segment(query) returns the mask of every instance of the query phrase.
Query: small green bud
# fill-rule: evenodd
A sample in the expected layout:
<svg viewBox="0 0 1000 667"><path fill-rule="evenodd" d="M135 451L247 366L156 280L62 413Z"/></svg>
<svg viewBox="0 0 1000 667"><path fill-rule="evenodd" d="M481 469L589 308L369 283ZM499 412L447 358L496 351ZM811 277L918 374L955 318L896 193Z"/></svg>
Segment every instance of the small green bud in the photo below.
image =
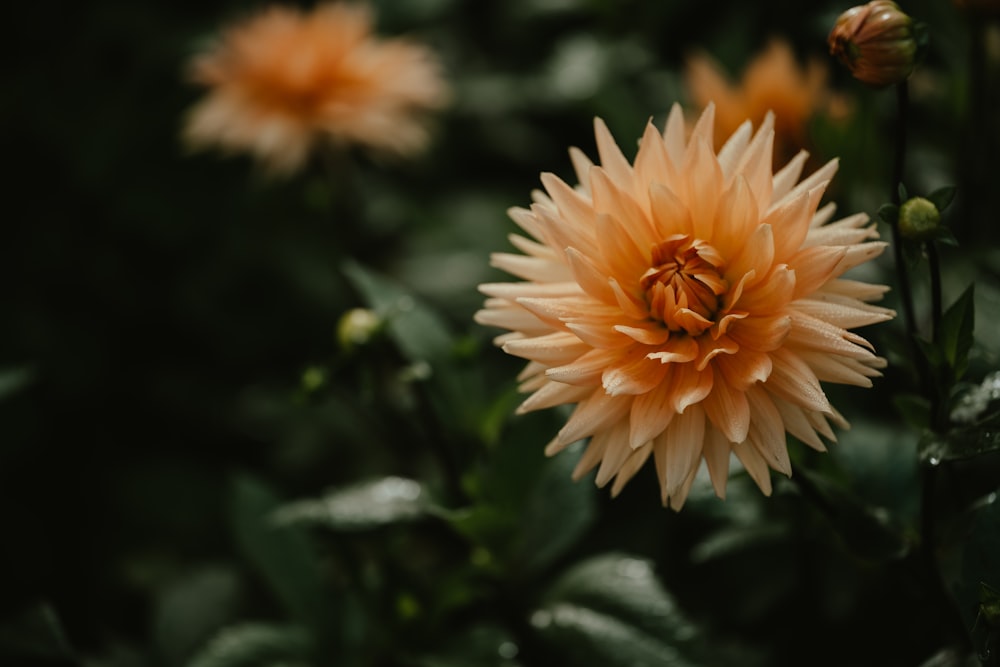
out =
<svg viewBox="0 0 1000 667"><path fill-rule="evenodd" d="M319 367L313 366L306 369L303 373L301 379L302 388L305 392L310 393L322 388L326 382L327 378L325 370Z"/></svg>
<svg viewBox="0 0 1000 667"><path fill-rule="evenodd" d="M910 198L900 206L898 222L901 235L906 238L918 241L926 241L934 238L938 235L941 225L941 215L934 203L922 197Z"/></svg>
<svg viewBox="0 0 1000 667"><path fill-rule="evenodd" d="M372 311L364 308L356 308L348 311L340 318L337 328L337 339L343 349L350 350L357 346L367 344L379 330L383 323L382 319Z"/></svg>

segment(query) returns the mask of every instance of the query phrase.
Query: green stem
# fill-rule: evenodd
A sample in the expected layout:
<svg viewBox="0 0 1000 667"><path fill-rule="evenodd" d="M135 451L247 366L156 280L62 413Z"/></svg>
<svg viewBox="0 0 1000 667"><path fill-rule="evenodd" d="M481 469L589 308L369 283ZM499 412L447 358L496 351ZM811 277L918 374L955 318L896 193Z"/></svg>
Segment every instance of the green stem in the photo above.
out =
<svg viewBox="0 0 1000 667"><path fill-rule="evenodd" d="M903 251L898 219L891 227L894 260L900 292L901 302L908 339L914 353L914 359L918 358L915 341L917 329L913 301L912 289ZM891 182L891 200L896 206L900 206L899 186L902 182L905 162L906 130L908 111L908 82L904 80L896 85L897 103L897 115L895 131L895 142Z"/></svg>
<svg viewBox="0 0 1000 667"><path fill-rule="evenodd" d="M938 339L942 317L942 300L941 277L939 258L936 244L932 241L926 244L926 248L929 264L931 286L932 308L932 341L936 343Z"/></svg>
<svg viewBox="0 0 1000 667"><path fill-rule="evenodd" d="M921 543L917 554L918 568L924 572L924 578L930 588L928 592L936 602L951 633L957 641L971 646L971 641L960 614L941 577L934 548L935 536L933 512L937 468L925 465L922 472L921 525ZM931 420L936 429L940 426L938 389L931 380L929 368L917 346L917 329L912 287L902 248L898 217L891 228L896 269L907 336L923 393L930 399L932 407ZM903 80L896 86L897 110L891 189L892 202L899 207L901 202L899 187L903 179L905 165L909 100L907 80ZM933 334L936 338L941 315L940 272L936 248L931 242L928 246L932 286Z"/></svg>
<svg viewBox="0 0 1000 667"><path fill-rule="evenodd" d="M923 570L930 587L929 593L934 599L946 625L956 644L962 644L968 651L973 648L974 643L970 633L961 615L960 610L954 598L948 590L940 572L940 568L934 546L935 538L935 529L933 511L939 466L925 463L921 470L921 536L919 550L915 553L919 569Z"/></svg>
<svg viewBox="0 0 1000 667"><path fill-rule="evenodd" d="M943 311L940 262L937 247L935 241L930 241L925 246L929 266L931 293L931 337L932 343L937 344L940 332ZM928 387L931 404L931 428L938 433L944 432L948 428L949 417L947 410L948 396L942 394L942 386Z"/></svg>

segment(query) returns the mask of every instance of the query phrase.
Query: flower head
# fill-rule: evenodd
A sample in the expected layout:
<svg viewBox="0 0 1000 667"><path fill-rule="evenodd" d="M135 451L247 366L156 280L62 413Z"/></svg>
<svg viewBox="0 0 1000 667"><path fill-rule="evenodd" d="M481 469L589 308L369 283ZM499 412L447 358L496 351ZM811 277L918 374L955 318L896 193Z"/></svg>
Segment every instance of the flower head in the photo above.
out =
<svg viewBox="0 0 1000 667"><path fill-rule="evenodd" d="M696 53L687 58L685 70L686 86L694 104L701 110L713 103L716 109L715 144L717 148L747 119L756 124L761 123L768 112L775 113L775 158L784 162L799 150L808 146L808 123L815 114L824 112L831 116L842 115L843 101L832 96L826 86L827 68L820 60L812 59L803 67L797 60L790 46L783 40L773 39L745 70L739 85L731 83L722 68L708 54Z"/></svg>
<svg viewBox="0 0 1000 667"><path fill-rule="evenodd" d="M231 152L250 152L276 172L290 172L302 166L316 143L358 144L374 150L404 155L421 149L429 138L419 113L445 105L448 94L436 60L427 47L401 39L378 40L372 33L372 15L364 5L321 4L308 13L291 7L273 6L228 28L213 47L197 56L191 64L192 79L209 89L207 96L190 111L183 134L193 147L215 146Z"/></svg>
<svg viewBox="0 0 1000 667"><path fill-rule="evenodd" d="M941 228L941 215L936 203L922 197L913 197L902 203L898 212L898 224L900 233L903 237L918 241L924 241L932 239L937 235Z"/></svg>
<svg viewBox="0 0 1000 667"><path fill-rule="evenodd" d="M822 451L822 437L835 439L829 423L846 424L825 396L820 381L868 386L884 364L865 340L847 329L890 319L894 312L866 303L880 297L887 288L841 277L846 271L879 255L885 247L863 213L830 223L835 206L818 204L838 165L834 160L799 182L806 154L801 152L776 174L772 172L773 116L768 116L755 134L749 121L742 124L717 154L712 148L714 106L706 108L688 138L681 109L674 105L663 133L648 124L633 165L622 153L602 121L595 121L600 166L593 165L578 149L570 150L580 185L574 188L550 173L541 175L545 191L536 193L530 209L512 208L509 215L527 234L510 236L520 253L495 253L493 265L520 278L521 282L484 284L480 288L488 297L476 321L510 330L496 339L506 352L530 360L520 376L522 391L533 392L518 409L522 412L575 403L575 411L545 451L550 455L583 438L591 438L575 472L576 479L599 465L596 481L616 494L653 455L664 504L680 509L703 458L718 496L724 497L731 453L736 455L765 494L771 491L769 467L791 475L785 432Z"/></svg>
<svg viewBox="0 0 1000 667"><path fill-rule="evenodd" d="M909 76L916 62L918 46L912 19L890 0L874 0L868 4L852 7L840 15L828 37L830 53L838 58L851 72L856 79L875 87L882 87L901 82Z"/></svg>

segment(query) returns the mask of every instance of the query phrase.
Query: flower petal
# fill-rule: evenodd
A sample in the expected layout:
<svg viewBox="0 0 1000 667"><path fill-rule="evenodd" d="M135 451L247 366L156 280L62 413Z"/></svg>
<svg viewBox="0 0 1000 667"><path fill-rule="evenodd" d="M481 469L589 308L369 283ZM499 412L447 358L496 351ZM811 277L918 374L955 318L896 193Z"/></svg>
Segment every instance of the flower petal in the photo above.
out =
<svg viewBox="0 0 1000 667"><path fill-rule="evenodd" d="M733 388L727 384L719 371L715 371L715 376L712 391L701 403L704 408L705 413L716 429L726 436L731 443L739 443L746 440L750 423L750 407L744 392Z"/></svg>

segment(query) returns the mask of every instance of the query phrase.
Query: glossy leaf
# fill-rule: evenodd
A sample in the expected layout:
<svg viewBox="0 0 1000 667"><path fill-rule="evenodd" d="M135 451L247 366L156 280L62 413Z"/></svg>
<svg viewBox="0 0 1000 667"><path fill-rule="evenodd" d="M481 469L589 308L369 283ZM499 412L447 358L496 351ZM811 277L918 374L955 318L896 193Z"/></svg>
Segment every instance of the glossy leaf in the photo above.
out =
<svg viewBox="0 0 1000 667"><path fill-rule="evenodd" d="M692 656L696 630L680 611L654 575L652 564L647 560L619 553L611 553L594 557L574 567L556 582L544 597L542 606L530 616L531 627L543 642L568 665L642 665L678 667L698 664Z"/></svg>
<svg viewBox="0 0 1000 667"><path fill-rule="evenodd" d="M927 199L932 202L939 211L944 211L952 202L955 196L957 188L954 186L944 186L935 190L928 195Z"/></svg>
<svg viewBox="0 0 1000 667"><path fill-rule="evenodd" d="M877 212L879 219L888 224L893 225L897 223L899 215L899 205L888 203L881 205Z"/></svg>
<svg viewBox="0 0 1000 667"><path fill-rule="evenodd" d="M958 247L959 245L958 241L951 229L943 225L935 230L933 240L941 244L953 247Z"/></svg>
<svg viewBox="0 0 1000 667"><path fill-rule="evenodd" d="M564 665L583 667L598 664L609 667L631 667L635 665L654 667L692 667L695 663L684 656L681 651L657 637L649 635L616 617L582 606L561 603L536 611L531 618L531 625L544 643L548 644Z"/></svg>
<svg viewBox="0 0 1000 667"><path fill-rule="evenodd" d="M166 665L182 665L187 663L194 653L203 647L206 638L212 636L233 621L239 612L240 604L245 595L244 577L234 568L210 566L198 569L174 578L158 595L153 616L152 629L156 649Z"/></svg>
<svg viewBox="0 0 1000 667"><path fill-rule="evenodd" d="M939 346L950 369L950 383L954 383L963 376L968 364L968 356L973 344L974 315L974 284L970 284L963 294L943 314L939 332Z"/></svg>
<svg viewBox="0 0 1000 667"><path fill-rule="evenodd" d="M0 625L0 664L9 665L25 664L68 665L77 664L77 659L55 610L48 603L37 603L25 609L4 623Z"/></svg>
<svg viewBox="0 0 1000 667"><path fill-rule="evenodd" d="M520 652L516 639L506 630L500 626L483 624L475 626L450 638L445 647L439 651L418 657L415 664L420 667L468 667L472 665L486 665L498 667L514 666L519 664L516 660Z"/></svg>
<svg viewBox="0 0 1000 667"><path fill-rule="evenodd" d="M487 549L500 551L507 546L518 525L517 515L511 511L490 505L482 504L455 511L440 511L436 512L448 522L454 530L476 545Z"/></svg>
<svg viewBox="0 0 1000 667"><path fill-rule="evenodd" d="M970 424L986 422L991 419L991 408L996 408L1000 398L1000 371L994 371L986 375L980 384L967 386L952 410L951 418L953 422L963 424Z"/></svg>
<svg viewBox="0 0 1000 667"><path fill-rule="evenodd" d="M893 525L887 513L879 508L868 506L855 494L826 476L822 476L804 468L797 468L792 481L797 481L799 490L811 500L831 523L835 532L843 541L848 550L857 557L874 562L881 562L897 560L905 556L912 546L897 526Z"/></svg>
<svg viewBox="0 0 1000 667"><path fill-rule="evenodd" d="M582 447L578 446L564 451L547 461L522 510L521 521L522 530L516 546L513 559L518 569L523 573L533 573L544 569L568 551L585 533L594 521L596 514L595 488L589 477L576 482L572 478L572 473L582 453Z"/></svg>
<svg viewBox="0 0 1000 667"><path fill-rule="evenodd" d="M990 627L996 629L1000 628L1000 591L985 582L980 582L979 612L981 616Z"/></svg>
<svg viewBox="0 0 1000 667"><path fill-rule="evenodd" d="M386 320L389 334L402 353L412 362L428 362L432 364L448 357L452 350L452 339L444 322L435 312L424 305L402 287L354 262L348 262L343 269L354 287L359 291L369 307Z"/></svg>
<svg viewBox="0 0 1000 667"><path fill-rule="evenodd" d="M996 592L1000 587L1000 505L995 491L989 495L962 520L969 519L960 539L960 568L953 589L962 616L970 633L977 642L984 642L987 635L997 628L994 624L1000 609Z"/></svg>
<svg viewBox="0 0 1000 667"><path fill-rule="evenodd" d="M665 590L655 574L654 566L649 560L617 552L597 555L576 565L558 579L547 592L544 600L550 604L566 603L590 608L620 619L673 645L680 645L694 640L697 634L695 626L689 622L671 595Z"/></svg>
<svg viewBox="0 0 1000 667"><path fill-rule="evenodd" d="M321 498L301 500L283 505L269 516L274 525L317 525L339 531L365 530L414 520L426 515L430 504L427 492L418 481L401 477L389 476L352 485L346 488L334 489Z"/></svg>
<svg viewBox="0 0 1000 667"><path fill-rule="evenodd" d="M313 664L309 658L310 649L308 636L301 628L257 623L250 623L227 628L221 631L188 663L188 667L288 667L306 667Z"/></svg>
<svg viewBox="0 0 1000 667"><path fill-rule="evenodd" d="M1000 450L1000 410L984 417L975 424L953 428L944 434L929 432L924 435L920 442L920 459L936 464L947 461L967 459Z"/></svg>
<svg viewBox="0 0 1000 667"><path fill-rule="evenodd" d="M289 614L305 627L320 627L331 622L323 595L322 580L316 558L304 534L295 526L277 526L268 518L279 506L279 500L267 487L252 477L240 475L233 480L231 494L231 519L237 543L244 555L264 580Z"/></svg>

